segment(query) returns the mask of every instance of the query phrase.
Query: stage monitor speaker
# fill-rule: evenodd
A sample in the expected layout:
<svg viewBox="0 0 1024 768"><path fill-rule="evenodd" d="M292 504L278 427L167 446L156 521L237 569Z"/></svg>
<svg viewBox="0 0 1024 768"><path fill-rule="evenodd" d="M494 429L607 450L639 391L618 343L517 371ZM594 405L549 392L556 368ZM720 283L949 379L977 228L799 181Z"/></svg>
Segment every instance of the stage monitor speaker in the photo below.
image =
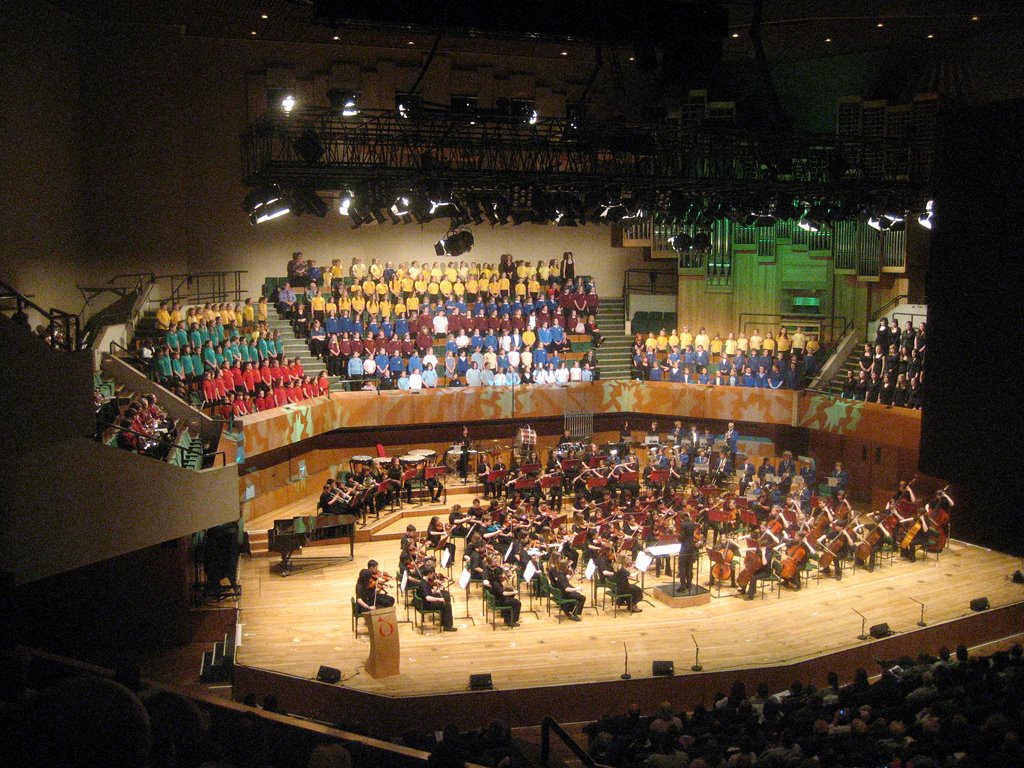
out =
<svg viewBox="0 0 1024 768"><path fill-rule="evenodd" d="M490 673L484 673L482 674L471 674L469 678L469 689L473 691L493 690L492 677Z"/></svg>
<svg viewBox="0 0 1024 768"><path fill-rule="evenodd" d="M884 638L894 634L887 623L883 623L872 626L869 631L871 637L877 639Z"/></svg>
<svg viewBox="0 0 1024 768"><path fill-rule="evenodd" d="M668 661L653 661L652 666L652 674L655 676L674 676L674 662L670 660Z"/></svg>
<svg viewBox="0 0 1024 768"><path fill-rule="evenodd" d="M971 600L970 607L972 611L982 611L986 610L991 606L987 597L981 597Z"/></svg>
<svg viewBox="0 0 1024 768"><path fill-rule="evenodd" d="M321 682L332 684L338 683L341 678L341 671L338 669L323 665L319 667L316 679Z"/></svg>

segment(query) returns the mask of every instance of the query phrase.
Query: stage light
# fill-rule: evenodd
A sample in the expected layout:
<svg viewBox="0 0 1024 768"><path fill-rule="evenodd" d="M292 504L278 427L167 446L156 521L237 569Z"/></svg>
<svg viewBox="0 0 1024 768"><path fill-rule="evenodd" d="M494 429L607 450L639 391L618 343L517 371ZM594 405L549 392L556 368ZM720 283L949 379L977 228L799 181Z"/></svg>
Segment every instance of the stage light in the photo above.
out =
<svg viewBox="0 0 1024 768"><path fill-rule="evenodd" d="M538 114L536 110L532 110L529 117L528 117L527 121L529 125L535 125L538 121Z"/></svg>
<svg viewBox="0 0 1024 768"><path fill-rule="evenodd" d="M407 196L402 195L397 198L390 208L391 213L399 217L408 215L410 212L410 202Z"/></svg>
<svg viewBox="0 0 1024 768"><path fill-rule="evenodd" d="M280 106L282 110L287 114L291 112L295 106L296 100L293 94L288 93L281 99Z"/></svg>
<svg viewBox="0 0 1024 768"><path fill-rule="evenodd" d="M435 252L438 256L449 255L457 258L472 249L475 241L472 232L467 229L452 230L443 238L435 243Z"/></svg>
<svg viewBox="0 0 1024 768"><path fill-rule="evenodd" d="M681 253L692 248L693 244L692 238L686 232L681 232L669 238L668 243L673 250L678 253Z"/></svg>
<svg viewBox="0 0 1024 768"><path fill-rule="evenodd" d="M350 215L350 212L354 197L353 193L351 191L347 191L339 198L339 215Z"/></svg>
<svg viewBox="0 0 1024 768"><path fill-rule="evenodd" d="M254 190L247 195L243 203L243 208L249 216L250 222L253 226L282 216L291 211L291 203L277 188L271 187L266 189Z"/></svg>
<svg viewBox="0 0 1024 768"><path fill-rule="evenodd" d="M798 219L798 225L800 229L810 232L815 233L819 232L821 228L821 223L815 219L811 218L809 215L805 214Z"/></svg>
<svg viewBox="0 0 1024 768"><path fill-rule="evenodd" d="M321 218L325 217L329 209L329 205L320 197L311 186L296 186L290 190L291 210L296 216L308 213Z"/></svg>
<svg viewBox="0 0 1024 768"><path fill-rule="evenodd" d="M698 251L705 251L710 250L712 243L710 233L702 230L695 233L692 238L692 249Z"/></svg>
<svg viewBox="0 0 1024 768"><path fill-rule="evenodd" d="M930 230L932 229L933 217L933 201L929 200L926 204L926 210L918 216L918 223L923 227Z"/></svg>
<svg viewBox="0 0 1024 768"><path fill-rule="evenodd" d="M339 89L332 89L327 92L327 96L330 102L332 110L345 117L351 117L359 114L358 103L358 93Z"/></svg>

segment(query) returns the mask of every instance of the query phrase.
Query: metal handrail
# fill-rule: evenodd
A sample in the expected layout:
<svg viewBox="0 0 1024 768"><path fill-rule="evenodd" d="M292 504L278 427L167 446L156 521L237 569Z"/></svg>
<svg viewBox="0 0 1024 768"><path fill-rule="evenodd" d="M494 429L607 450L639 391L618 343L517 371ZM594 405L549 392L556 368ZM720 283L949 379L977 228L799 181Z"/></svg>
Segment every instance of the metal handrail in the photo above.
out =
<svg viewBox="0 0 1024 768"><path fill-rule="evenodd" d="M671 289L663 292L674 294L678 288L678 274L673 271L651 269L647 270L637 268L635 269L627 269L624 274L624 281L623 286L624 296L629 292L656 294L660 292L656 290L661 282L671 283L671 285L662 286ZM671 279L666 281L661 281L661 276L665 276ZM650 278L652 274L656 276L653 285Z"/></svg>
<svg viewBox="0 0 1024 768"><path fill-rule="evenodd" d="M169 448L173 448L178 450L185 454L186 449L178 445L175 441L165 437L157 437L138 432L134 430L122 427L116 424L99 419L96 422L106 427L113 428L123 432L129 433L148 440L155 440L157 443Z"/></svg>
<svg viewBox="0 0 1024 768"><path fill-rule="evenodd" d="M909 300L909 296L906 294L900 294L892 299L881 307L876 310L872 315L871 320L876 321L880 319L883 314L888 314L888 310L897 306L905 300Z"/></svg>
<svg viewBox="0 0 1024 768"><path fill-rule="evenodd" d="M585 750L550 716L545 716L541 723L541 741L540 764L545 767L549 764L551 751L550 742L551 732L556 735L585 766L595 766L599 765L589 753Z"/></svg>
<svg viewBox="0 0 1024 768"><path fill-rule="evenodd" d="M834 345L834 340L842 337L854 324L844 316L817 314L802 315L798 313L741 313L739 317L739 326L742 331L746 322L761 319L781 322L785 320L802 320L821 321L824 326L826 320L829 333L830 346ZM841 329L836 333L837 321L840 321Z"/></svg>
<svg viewBox="0 0 1024 768"><path fill-rule="evenodd" d="M197 303L229 301L228 300L240 301L250 291L242 286L242 276L248 274L248 270L227 270L221 271L178 273L154 275L153 281L159 283L166 281L169 294L158 299L162 301ZM203 282L209 282L209 287L204 291Z"/></svg>
<svg viewBox="0 0 1024 768"><path fill-rule="evenodd" d="M31 308L48 320L51 331L59 329L63 332L59 335L52 333L53 348L68 351L76 351L80 349L81 335L81 324L79 316L54 308L47 311L16 289L0 280L0 298L13 298L16 304L17 312L23 314L26 308Z"/></svg>

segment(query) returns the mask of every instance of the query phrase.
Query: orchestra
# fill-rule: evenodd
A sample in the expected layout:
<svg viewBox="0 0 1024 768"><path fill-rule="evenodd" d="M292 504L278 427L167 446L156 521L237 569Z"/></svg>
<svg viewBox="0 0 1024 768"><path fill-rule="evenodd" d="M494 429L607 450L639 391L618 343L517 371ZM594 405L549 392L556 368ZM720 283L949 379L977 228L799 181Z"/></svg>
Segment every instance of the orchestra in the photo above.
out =
<svg viewBox="0 0 1024 768"><path fill-rule="evenodd" d="M952 499L944 488L921 504L911 481L902 481L883 510L858 514L846 496L850 476L838 462L828 482L813 486L814 466L785 450L779 462L743 454L734 434L715 437L676 420L664 444L656 443L657 422L641 445L630 442L625 426L619 440L599 447L564 432L542 465L538 458L536 433L527 426L520 429L506 468L502 449L480 450L475 472L484 494L468 507L453 503L446 518L433 514L423 536L410 524L400 544L398 571L403 590L416 595L425 609L438 611L443 631L453 631L451 568L464 571L466 590L479 583L509 628L519 627L524 587L532 597L558 596L557 606L571 621L579 621L588 597L573 579L586 578L609 592L617 604L638 613L645 593L633 564L640 553L648 551L655 575L678 567L677 594L693 595L703 587L730 585L749 600L768 579L797 592L812 572L842 580L847 565L873 570L886 546L913 563L919 550L940 552L948 540ZM357 505L368 487L386 496L393 472L410 473L394 460L360 466L344 481L327 481L317 509L327 515ZM388 580L372 560L357 581L356 598L360 612L395 602L385 591ZM468 460L468 431L464 429L456 461ZM707 583L701 580L701 559L708 555ZM700 470L687 475L690 455ZM457 557L459 539L464 542L462 557ZM423 473L430 462L415 465Z"/></svg>

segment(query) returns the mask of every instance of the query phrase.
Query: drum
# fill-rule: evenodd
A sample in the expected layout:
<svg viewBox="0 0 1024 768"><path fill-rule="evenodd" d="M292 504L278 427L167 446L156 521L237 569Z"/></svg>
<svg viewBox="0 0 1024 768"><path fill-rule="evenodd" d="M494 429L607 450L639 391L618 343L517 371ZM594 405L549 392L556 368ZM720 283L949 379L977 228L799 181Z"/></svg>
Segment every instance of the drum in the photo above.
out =
<svg viewBox="0 0 1024 768"><path fill-rule="evenodd" d="M446 451L444 461L445 465L449 470L454 471L458 468L458 464L462 453L462 446L453 446ZM472 449L466 452L470 468L475 467L476 456L479 454L477 450Z"/></svg>
<svg viewBox="0 0 1024 768"><path fill-rule="evenodd" d="M413 466L419 467L425 464L426 460L420 455L410 453L399 457L400 462L404 468L409 468Z"/></svg>
<svg viewBox="0 0 1024 768"><path fill-rule="evenodd" d="M373 463L379 467L383 468L391 464L393 457L376 457L372 459Z"/></svg>
<svg viewBox="0 0 1024 768"><path fill-rule="evenodd" d="M355 455L350 458L350 464L353 472L364 467L368 468L372 465L374 458L368 455Z"/></svg>
<svg viewBox="0 0 1024 768"><path fill-rule="evenodd" d="M428 465L434 464L437 453L435 450L427 449L416 449L409 451L408 455L418 455L425 459Z"/></svg>

